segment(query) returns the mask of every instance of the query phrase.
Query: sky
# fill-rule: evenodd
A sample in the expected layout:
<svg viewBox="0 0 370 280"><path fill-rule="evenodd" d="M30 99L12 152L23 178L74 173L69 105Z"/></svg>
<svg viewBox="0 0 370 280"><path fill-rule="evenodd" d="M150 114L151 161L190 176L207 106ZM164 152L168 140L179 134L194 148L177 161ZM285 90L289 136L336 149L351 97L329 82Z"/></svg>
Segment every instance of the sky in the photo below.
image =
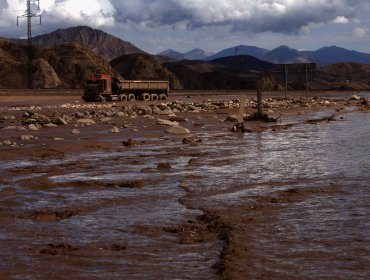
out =
<svg viewBox="0 0 370 280"><path fill-rule="evenodd" d="M37 17L32 19L32 36L53 32L55 29L84 25L101 30L130 43L149 53L156 54L167 49L171 49L181 52L187 52L195 48L200 48L206 51L215 52L239 45L255 46L271 50L282 45L301 50L315 50L327 46L337 46L370 54L370 0L364 0L40 0L38 11L37 0L31 0L32 13L42 16L41 26ZM20 17L17 25L17 17L25 14L27 0L0 0L0 37L11 38L27 38L27 19Z"/></svg>

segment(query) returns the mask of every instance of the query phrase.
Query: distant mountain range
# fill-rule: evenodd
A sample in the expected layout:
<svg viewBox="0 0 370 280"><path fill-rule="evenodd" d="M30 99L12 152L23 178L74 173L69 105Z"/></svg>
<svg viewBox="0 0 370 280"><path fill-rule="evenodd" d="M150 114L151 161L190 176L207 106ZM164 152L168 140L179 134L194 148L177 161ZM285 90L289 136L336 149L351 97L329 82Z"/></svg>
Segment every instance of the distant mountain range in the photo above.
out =
<svg viewBox="0 0 370 280"><path fill-rule="evenodd" d="M214 55L215 54L211 52L207 52L201 49L197 48L194 49L186 53L181 53L171 49L166 50L158 54L158 56L163 56L171 58L175 60L186 60L184 59L191 60L205 60L210 57Z"/></svg>
<svg viewBox="0 0 370 280"><path fill-rule="evenodd" d="M245 55L252 56L261 60L276 64L301 63L307 63L311 62L316 63L320 66L343 62L353 62L370 64L370 54L363 53L334 46L321 48L315 51L301 51L285 46L281 46L271 50L254 46L239 45L222 50L217 53L213 53L197 48L185 53L182 53L175 50L169 49L158 54L158 58L163 62L169 61L192 60L198 60L211 61L220 58L241 55ZM78 26L65 29L59 29L50 33L34 37L32 42L36 45L45 46L55 46L65 44L76 44L89 49L100 55L108 61L112 60L122 55L144 53L145 52L132 44L115 37L100 30L94 29L87 26ZM12 41L21 44L26 44L28 40L22 39L9 39Z"/></svg>
<svg viewBox="0 0 370 280"><path fill-rule="evenodd" d="M370 54L352 51L334 46L322 48L316 51L301 51L285 46L281 46L270 51L266 49L253 46L248 46L241 45L223 50L215 54L207 56L205 51L197 49L199 53L203 53L203 57L198 56L194 57L191 56L191 52L184 54L172 50L164 51L160 55L169 57L176 60L188 59L191 60L198 59L210 61L223 57L242 55L246 55L253 56L261 60L276 64L303 63L316 63L320 66L325 66L331 64L343 62L353 62L370 64Z"/></svg>

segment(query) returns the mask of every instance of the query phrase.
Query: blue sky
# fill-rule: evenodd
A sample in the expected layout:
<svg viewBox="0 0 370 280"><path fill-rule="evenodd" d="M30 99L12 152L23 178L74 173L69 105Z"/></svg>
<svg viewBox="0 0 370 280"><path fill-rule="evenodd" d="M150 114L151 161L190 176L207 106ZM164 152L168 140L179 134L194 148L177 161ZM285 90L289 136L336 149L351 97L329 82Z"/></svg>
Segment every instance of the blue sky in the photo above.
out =
<svg viewBox="0 0 370 280"><path fill-rule="evenodd" d="M155 54L170 48L182 52L186 52L196 48L214 52L238 45L251 45L271 49L283 45L302 50L315 50L321 47L334 45L352 50L370 53L370 2L366 0L207 0L87 0L80 1L73 0L40 0L40 12L33 7L35 14L42 14L42 25L38 25L37 18L33 23L33 36L51 32L57 29L80 25L87 25L104 31L131 43L148 52ZM26 19L21 19L17 27L16 22L16 17L25 14L27 0L0 0L0 37L14 38L25 37L27 33L26 24Z"/></svg>

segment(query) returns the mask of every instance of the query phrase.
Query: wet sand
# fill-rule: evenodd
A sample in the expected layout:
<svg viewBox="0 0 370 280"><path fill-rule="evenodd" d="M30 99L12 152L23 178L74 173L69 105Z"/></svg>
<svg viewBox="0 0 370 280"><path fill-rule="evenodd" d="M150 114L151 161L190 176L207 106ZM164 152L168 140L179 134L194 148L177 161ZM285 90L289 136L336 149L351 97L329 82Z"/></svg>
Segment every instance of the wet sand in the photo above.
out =
<svg viewBox="0 0 370 280"><path fill-rule="evenodd" d="M263 180L263 173L251 175L246 179L235 176L230 168L240 168L235 148L246 143L247 134L254 138L283 136L289 138L290 129L299 126L322 126L345 119L350 112L367 112L369 107L360 100L351 100L347 97L338 98L334 95L308 101L301 95L288 103L277 103L271 99L264 110L279 121L275 123L264 123L257 121L245 121L244 125L252 131L246 134L229 132L234 123L224 120L240 111L237 106L189 112L178 110L174 115L140 114L115 116L107 114L112 110L121 110L127 103L86 104L77 97L36 97L0 96L1 131L0 140L1 169L0 188L0 242L1 250L0 279L255 279L351 279L364 279L368 276L369 240L359 235L344 245L333 236L314 241L304 234L286 237L289 226L315 229L315 220L307 219L308 225L289 224L300 216L310 212L301 205L307 203L322 205L317 212L327 207L324 199L352 193L342 184L313 176ZM226 94L198 95L189 98L188 94L178 95L167 101L196 102L229 102L240 97L238 93ZM42 116L68 116L66 124L30 130L28 121L33 115L24 113L38 113L37 125ZM190 134L174 134L166 132L167 126L158 124L158 119L178 121L180 126L190 130ZM95 124L89 125L79 123L75 113L87 112ZM274 191L244 195L239 193L256 188L266 188ZM321 247L330 247L339 254L335 257ZM332 267L336 263L345 267L346 274ZM134 102L132 106L150 106L154 103ZM255 112L256 108L252 105L246 108L246 114ZM358 192L367 188L362 182L356 185ZM209 175L216 170L219 176ZM280 227L287 220L287 228ZM237 193L237 199L230 197Z"/></svg>

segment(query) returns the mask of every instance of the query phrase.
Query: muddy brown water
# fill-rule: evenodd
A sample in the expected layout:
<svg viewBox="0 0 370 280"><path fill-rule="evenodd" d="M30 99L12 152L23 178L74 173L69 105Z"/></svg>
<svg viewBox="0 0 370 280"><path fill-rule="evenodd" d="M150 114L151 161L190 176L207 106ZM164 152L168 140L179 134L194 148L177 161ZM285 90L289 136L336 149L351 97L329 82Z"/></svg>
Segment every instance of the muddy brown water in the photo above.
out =
<svg viewBox="0 0 370 280"><path fill-rule="evenodd" d="M314 124L304 123L305 118L321 118L327 113L313 113L292 118L285 118L283 124L295 124L288 129L244 134L234 134L213 129L196 134L203 142L183 145L180 137L166 136L151 139L143 138L141 145L131 147L117 146L104 150L79 152L0 161L0 247L0 279L370 279L370 171L370 115L349 110L334 121Z"/></svg>

